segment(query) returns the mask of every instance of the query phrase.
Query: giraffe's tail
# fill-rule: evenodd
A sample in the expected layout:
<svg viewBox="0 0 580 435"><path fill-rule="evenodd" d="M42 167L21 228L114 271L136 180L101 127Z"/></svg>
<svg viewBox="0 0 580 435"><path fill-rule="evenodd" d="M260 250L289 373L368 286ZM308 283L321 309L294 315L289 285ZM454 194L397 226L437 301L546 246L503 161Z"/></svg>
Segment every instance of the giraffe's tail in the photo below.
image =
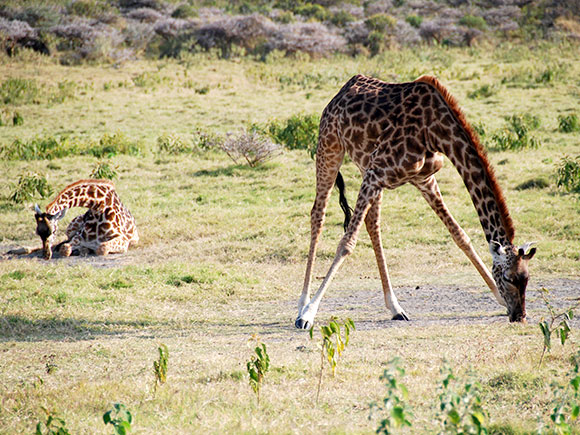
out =
<svg viewBox="0 0 580 435"><path fill-rule="evenodd" d="M345 195L345 184L342 175L339 170L336 180L335 184L339 191L339 203L345 215L343 226L345 233L347 229L351 219L353 210L348 204L347 199Z"/></svg>

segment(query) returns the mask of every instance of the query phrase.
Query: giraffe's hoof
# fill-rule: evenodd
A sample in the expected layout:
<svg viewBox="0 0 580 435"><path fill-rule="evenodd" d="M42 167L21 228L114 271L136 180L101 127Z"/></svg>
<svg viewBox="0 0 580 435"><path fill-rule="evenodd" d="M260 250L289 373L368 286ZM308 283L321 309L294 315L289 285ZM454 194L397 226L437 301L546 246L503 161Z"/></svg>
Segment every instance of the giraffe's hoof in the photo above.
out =
<svg viewBox="0 0 580 435"><path fill-rule="evenodd" d="M310 329L312 325L311 324L310 322L300 317L296 319L295 323L295 327L298 329L306 330Z"/></svg>
<svg viewBox="0 0 580 435"><path fill-rule="evenodd" d="M403 313L399 313L392 317L392 320L401 320L408 321L410 320L406 313L402 312Z"/></svg>

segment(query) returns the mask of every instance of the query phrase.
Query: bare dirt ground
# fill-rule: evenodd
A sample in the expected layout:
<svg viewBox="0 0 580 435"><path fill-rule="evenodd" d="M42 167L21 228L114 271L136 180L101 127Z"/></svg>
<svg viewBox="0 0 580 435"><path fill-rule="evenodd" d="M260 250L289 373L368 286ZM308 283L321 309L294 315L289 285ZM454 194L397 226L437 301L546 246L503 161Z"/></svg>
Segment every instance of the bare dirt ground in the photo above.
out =
<svg viewBox="0 0 580 435"><path fill-rule="evenodd" d="M369 286L367 277L351 277L350 284L337 289L333 284L321 304L317 320L333 315L356 318L357 330L369 330L396 327L452 326L454 325L506 323L508 319L504 308L497 303L491 292L481 285L437 285L395 286L394 290L400 303L410 317L411 322L392 321L385 306L379 279L373 279L371 285L375 289L360 289ZM542 297L543 289L548 289L547 298L552 305L554 312L558 314L580 301L580 278L532 279L527 290L526 306L528 323L537 323L543 318L549 318L549 312L546 303ZM139 262L139 251L130 251L124 254L99 257L94 255L63 257L55 251L52 262L64 262L70 266L82 264L100 268L112 268L125 266ZM265 310L281 311L290 317L296 315L296 307L299 293L295 299L271 302L272 306ZM43 260L41 251L19 256L5 254L10 250L18 247L10 245L0 245L0 259L22 258ZM283 326L277 322L273 325L269 325L259 322L253 324L249 322L248 328L257 327L265 329L271 326ZM264 309L264 302L260 302L252 309L252 303L242 309L250 311ZM572 326L580 327L580 315L572 320Z"/></svg>

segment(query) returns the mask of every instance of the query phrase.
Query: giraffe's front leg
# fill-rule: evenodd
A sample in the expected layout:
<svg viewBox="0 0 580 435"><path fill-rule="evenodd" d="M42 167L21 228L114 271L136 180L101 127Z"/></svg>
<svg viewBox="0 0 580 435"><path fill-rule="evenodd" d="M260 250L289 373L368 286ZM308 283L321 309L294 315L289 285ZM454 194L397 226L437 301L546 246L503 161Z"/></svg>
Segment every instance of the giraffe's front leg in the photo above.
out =
<svg viewBox="0 0 580 435"><path fill-rule="evenodd" d="M333 262L319 289L311 300L300 312L295 322L295 326L299 329L310 329L313 325L316 314L323 296L334 276L348 255L352 253L355 247L358 235L366 215L371 205L378 197L383 189L378 186L376 175L371 171L367 171L363 180L352 219L339 245Z"/></svg>

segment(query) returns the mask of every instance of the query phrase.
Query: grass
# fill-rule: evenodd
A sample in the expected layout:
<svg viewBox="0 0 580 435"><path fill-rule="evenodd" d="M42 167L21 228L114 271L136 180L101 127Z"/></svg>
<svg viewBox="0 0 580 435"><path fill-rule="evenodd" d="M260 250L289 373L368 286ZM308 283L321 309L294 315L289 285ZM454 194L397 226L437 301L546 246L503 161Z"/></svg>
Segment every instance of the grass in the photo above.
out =
<svg viewBox="0 0 580 435"><path fill-rule="evenodd" d="M436 74L458 99L470 122L485 124L487 131L498 131L514 113L528 113L541 121L533 133L541 145L519 151L493 151L489 154L516 224L516 242L538 241L538 253L532 261L529 298L532 303L540 284L568 278L577 286L580 245L579 203L574 195L560 192L555 184L516 189L528 180L552 180L561 157L579 154L575 135L558 131L559 117L575 109L580 85L577 46L545 45L533 47L505 46L460 49L425 47L395 51L371 59L341 57L319 60L271 58L265 62L216 60L199 55L179 61L135 61L116 69L105 65L63 67L41 57L0 58L0 77L33 81L40 96L34 101L14 99L8 109L22 114L25 124L0 128L0 146L47 137L70 137L102 149L120 143L125 151L114 156L119 196L137 219L141 244L121 257L54 260L16 259L0 262L0 398L0 433L29 433L44 416L43 406L65 420L71 433L108 433L101 416L117 402L131 409L135 433L250 432L373 433L379 422L368 420L370 402L380 400L384 390L379 377L391 356L400 356L406 370L405 382L415 417L412 433L434 432L439 369L446 358L459 376L473 368L483 386L482 398L498 433L525 433L536 429L536 416L548 414L550 382L569 371L569 357L579 346L576 327L565 347L555 347L542 368L536 367L543 340L537 324L509 325L503 317L482 329L480 306L456 307L427 317L409 325L392 325L379 295L380 284L368 235L363 233L353 256L346 261L322 304L317 324L326 323L332 316L351 317L357 326L335 379L324 379L319 406L314 406L320 354L307 335L294 330L293 322L309 244L309 215L314 195L314 163L306 150L289 150L258 168L235 164L216 150L177 152L192 143L199 131L220 134L301 114L318 114L349 77L360 72L392 81L411 80L422 74ZM479 276L413 186L385 192L383 203L383 239L391 277L403 305L422 296L420 290L399 291L400 286L468 289L491 299ZM17 245L39 246L30 208L9 202L10 189L22 173L44 173L55 192L90 173L104 153L72 153L49 160L0 160L0 246L2 252ZM448 162L437 177L446 202L488 265L490 259L474 209L455 169ZM267 346L272 363L257 406L244 374L248 338L257 333ZM334 192L314 276L321 276L330 264L342 232L342 215ZM166 345L171 355L169 376L153 398L152 366L160 342ZM548 84L536 81L541 64L569 63L566 81L555 75ZM361 178L357 169L349 162L343 168L350 201L353 205ZM65 78L74 85L75 95L55 104L48 97ZM502 84L507 71L529 71L530 87ZM485 98L468 98L469 92L492 83L495 93ZM348 298L365 290L377 296L374 300ZM462 309L458 323L444 323L452 311ZM61 231L78 212L71 210L60 227ZM140 155L130 150L138 143Z"/></svg>

